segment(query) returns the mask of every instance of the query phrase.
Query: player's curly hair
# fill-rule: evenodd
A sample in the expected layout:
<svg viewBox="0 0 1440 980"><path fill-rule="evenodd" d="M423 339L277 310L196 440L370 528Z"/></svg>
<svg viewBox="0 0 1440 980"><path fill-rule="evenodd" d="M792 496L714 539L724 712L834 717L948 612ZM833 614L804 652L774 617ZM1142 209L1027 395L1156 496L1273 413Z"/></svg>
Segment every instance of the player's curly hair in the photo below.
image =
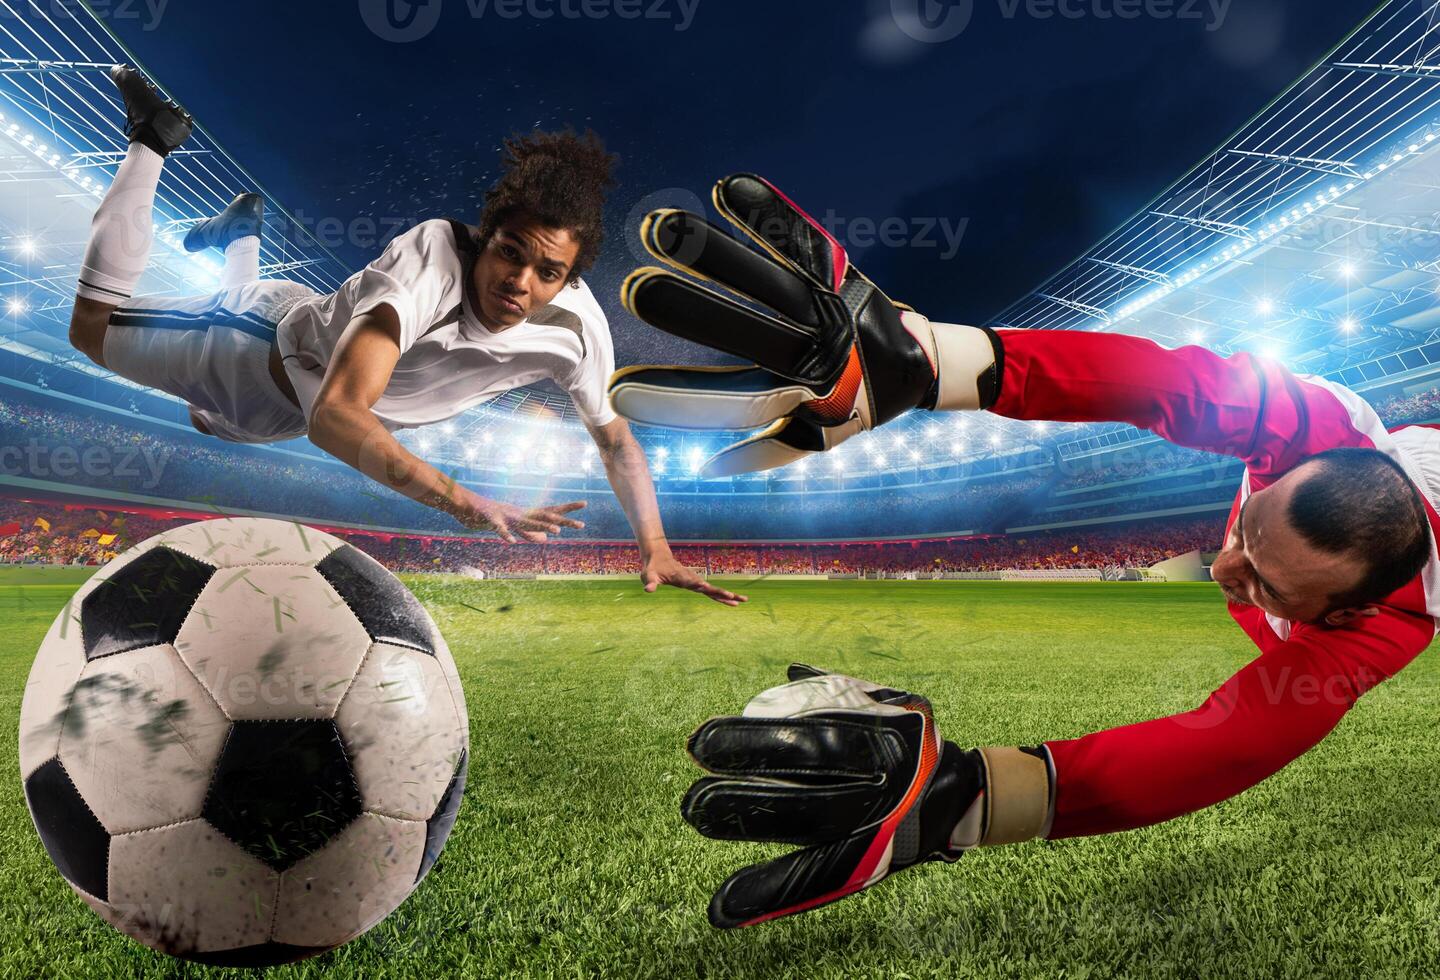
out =
<svg viewBox="0 0 1440 980"><path fill-rule="evenodd" d="M569 128L558 132L538 132L510 137L503 143L503 175L487 193L477 241L482 249L505 222L518 215L526 215L549 227L569 230L581 246L569 279L573 283L594 264L603 240L603 209L608 188L615 183L612 174L619 158L607 152L599 136L589 129L582 135Z"/></svg>

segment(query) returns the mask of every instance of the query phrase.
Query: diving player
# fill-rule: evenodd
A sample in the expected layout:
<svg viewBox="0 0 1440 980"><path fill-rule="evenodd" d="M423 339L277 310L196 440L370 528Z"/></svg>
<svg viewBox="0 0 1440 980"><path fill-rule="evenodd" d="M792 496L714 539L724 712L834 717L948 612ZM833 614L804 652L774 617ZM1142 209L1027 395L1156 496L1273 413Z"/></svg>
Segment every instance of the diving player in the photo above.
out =
<svg viewBox="0 0 1440 980"><path fill-rule="evenodd" d="M405 449L392 432L447 420L512 388L549 378L567 391L593 440L640 545L646 591L670 584L734 606L745 598L712 585L674 559L664 532L646 456L623 420L610 410L605 391L614 356L607 320L582 278L600 248L602 209L614 161L593 134L539 133L508 140L502 178L488 193L478 228L447 220L428 220L393 240L380 257L327 296L292 281L259 279L259 224L264 202L244 194L221 215L193 229L186 247L224 247L227 261L220 292L193 297L132 297L152 250L154 200L165 157L191 136L192 117L160 94L134 67L117 65L109 71L126 104L129 149L95 217L81 270L70 331L71 344L104 368L187 401L196 429L231 442L260 443L308 436L313 443L384 485L450 515L467 528L495 530L504 541L538 540L583 524L572 515L585 505L578 501L529 510L480 497Z"/></svg>

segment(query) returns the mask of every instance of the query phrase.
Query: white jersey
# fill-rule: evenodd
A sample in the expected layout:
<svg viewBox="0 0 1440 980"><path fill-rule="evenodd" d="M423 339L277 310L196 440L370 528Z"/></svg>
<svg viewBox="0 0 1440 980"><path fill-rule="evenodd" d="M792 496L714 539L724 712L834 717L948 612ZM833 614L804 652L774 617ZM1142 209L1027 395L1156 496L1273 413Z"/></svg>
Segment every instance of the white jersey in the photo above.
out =
<svg viewBox="0 0 1440 980"><path fill-rule="evenodd" d="M606 317L584 281L563 287L552 303L515 326L493 332L478 319L473 286L473 228L441 219L424 222L392 241L381 256L330 295L309 297L296 305L277 326L276 342L307 421L338 340L352 319L386 304L399 315L401 357L373 413L391 430L441 422L516 387L550 379L569 394L582 420L591 426L606 425L617 417L608 404L607 386L614 369L613 346ZM469 241L457 241L457 234L472 236Z"/></svg>

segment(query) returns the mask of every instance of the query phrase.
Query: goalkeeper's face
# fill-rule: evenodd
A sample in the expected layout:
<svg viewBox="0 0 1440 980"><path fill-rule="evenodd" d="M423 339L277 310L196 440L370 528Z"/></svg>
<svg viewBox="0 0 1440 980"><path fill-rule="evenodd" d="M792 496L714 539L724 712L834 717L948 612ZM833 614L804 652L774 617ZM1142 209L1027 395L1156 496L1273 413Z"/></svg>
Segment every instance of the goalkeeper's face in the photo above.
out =
<svg viewBox="0 0 1440 980"><path fill-rule="evenodd" d="M1225 546L1213 563L1212 576L1231 603L1253 606L1279 618L1295 622L1322 622L1338 626L1361 614L1361 610L1333 609L1331 598L1354 590L1369 571L1360 555L1327 553L1309 544L1289 522L1289 502L1306 475L1302 467L1265 489L1251 494L1231 528Z"/></svg>

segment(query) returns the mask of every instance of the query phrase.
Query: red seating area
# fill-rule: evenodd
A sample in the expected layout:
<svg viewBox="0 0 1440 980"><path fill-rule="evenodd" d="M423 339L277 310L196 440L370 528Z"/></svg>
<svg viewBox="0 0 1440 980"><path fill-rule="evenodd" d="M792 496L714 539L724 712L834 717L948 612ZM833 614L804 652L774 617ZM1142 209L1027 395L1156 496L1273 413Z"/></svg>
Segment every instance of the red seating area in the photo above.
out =
<svg viewBox="0 0 1440 980"><path fill-rule="evenodd" d="M683 564L717 575L911 573L1071 568L1145 567L1190 551L1219 549L1222 521L1218 517L1148 523L1130 527L940 541L797 545L681 545L675 554ZM496 541L361 533L335 531L397 571L483 572L488 575L582 574L638 574L641 566L637 549L633 544L568 542L507 545ZM192 519L78 505L0 500L0 558L1 563L100 564L137 542Z"/></svg>

